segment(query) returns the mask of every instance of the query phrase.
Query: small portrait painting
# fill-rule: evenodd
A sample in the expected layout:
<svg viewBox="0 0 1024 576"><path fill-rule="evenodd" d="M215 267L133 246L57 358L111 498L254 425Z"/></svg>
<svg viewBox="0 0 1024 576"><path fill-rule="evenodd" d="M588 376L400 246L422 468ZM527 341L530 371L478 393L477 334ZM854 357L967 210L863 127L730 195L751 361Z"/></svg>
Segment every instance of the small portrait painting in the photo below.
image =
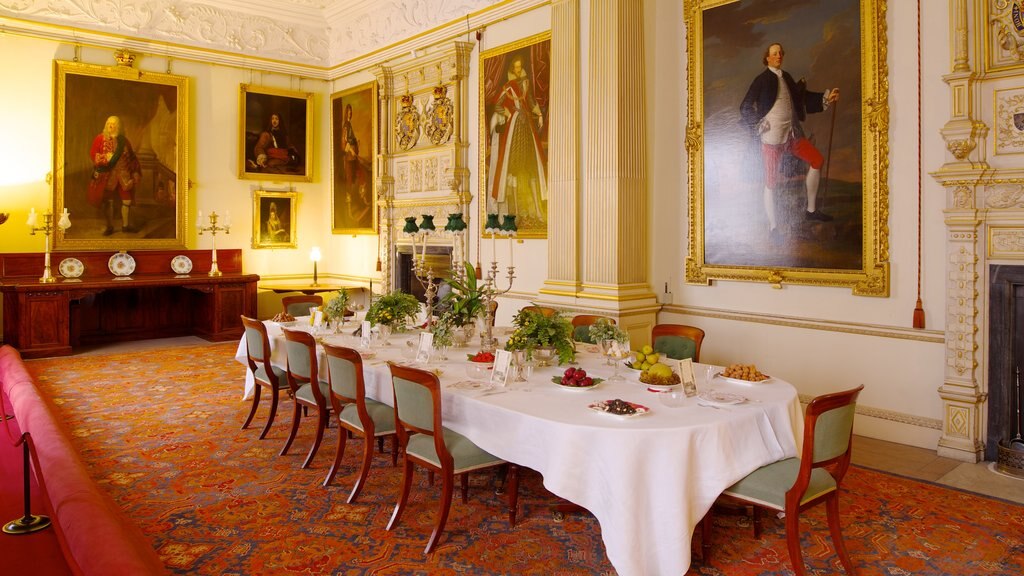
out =
<svg viewBox="0 0 1024 576"><path fill-rule="evenodd" d="M297 244L295 227L296 217L296 202L297 192L281 192L257 191L254 196L253 248L294 248Z"/></svg>
<svg viewBox="0 0 1024 576"><path fill-rule="evenodd" d="M240 123L242 127L239 140L239 178L278 181L312 181L312 129L311 125L313 94L265 88L242 84L240 88Z"/></svg>

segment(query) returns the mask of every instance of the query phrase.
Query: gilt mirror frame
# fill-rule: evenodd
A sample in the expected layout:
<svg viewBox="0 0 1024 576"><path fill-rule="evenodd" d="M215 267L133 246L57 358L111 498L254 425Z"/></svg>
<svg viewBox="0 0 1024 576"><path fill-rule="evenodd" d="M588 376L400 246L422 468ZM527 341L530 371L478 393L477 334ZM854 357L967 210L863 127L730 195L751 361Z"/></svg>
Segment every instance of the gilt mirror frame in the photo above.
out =
<svg viewBox="0 0 1024 576"><path fill-rule="evenodd" d="M688 283L709 285L715 280L763 282L779 288L784 284L849 287L855 295L887 297L889 293L889 233L888 142L889 116L887 68L886 0L682 0L687 37L688 90L689 98L685 145L688 159L689 249L684 272ZM781 68L797 78L807 75L807 84L819 92L833 86L840 88L840 98L831 111L826 104L823 114L807 114L808 136L823 153L828 149L828 164L819 168L818 178L831 173L831 191L824 176L814 199L806 183L807 164L801 177L799 163L772 188L762 155L764 141L740 112L741 104L753 91L752 79L766 72L767 50L775 42L789 49ZM814 201L825 206L816 218L811 208Z"/></svg>

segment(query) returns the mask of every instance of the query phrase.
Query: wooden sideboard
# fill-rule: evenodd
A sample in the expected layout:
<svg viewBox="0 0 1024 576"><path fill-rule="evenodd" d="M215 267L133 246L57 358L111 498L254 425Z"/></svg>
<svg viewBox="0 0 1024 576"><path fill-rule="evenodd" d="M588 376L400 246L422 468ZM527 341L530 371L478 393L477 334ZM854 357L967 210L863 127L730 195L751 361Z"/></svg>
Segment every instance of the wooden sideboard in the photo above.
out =
<svg viewBox="0 0 1024 576"><path fill-rule="evenodd" d="M120 341L179 336L193 334L213 341L236 340L243 334L239 315L256 316L258 275L241 273L241 250L218 250L218 266L224 275L210 278L211 253L207 250L130 251L136 262L135 272L129 277L114 277L106 265L113 252L65 252L52 254L55 283L40 283L44 258L42 254L0 254L0 291L3 295L3 325L5 342L17 348L24 358L69 355L75 346ZM86 272L79 278L67 280L56 273L61 259L75 257L83 263ZM192 273L178 276L171 269L171 260L178 255L186 255L193 261Z"/></svg>

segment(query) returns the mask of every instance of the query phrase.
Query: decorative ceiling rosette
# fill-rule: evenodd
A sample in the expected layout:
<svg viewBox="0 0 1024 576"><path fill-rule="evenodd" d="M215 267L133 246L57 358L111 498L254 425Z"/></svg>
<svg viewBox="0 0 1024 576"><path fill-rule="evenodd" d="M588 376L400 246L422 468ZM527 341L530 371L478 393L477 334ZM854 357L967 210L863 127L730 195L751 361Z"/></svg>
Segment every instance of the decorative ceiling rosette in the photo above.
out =
<svg viewBox="0 0 1024 576"><path fill-rule="evenodd" d="M424 131L429 141L435 145L442 145L448 142L453 132L453 122L454 108L452 100L447 95L447 86L436 86L433 91L433 98L426 111L426 122L424 126Z"/></svg>

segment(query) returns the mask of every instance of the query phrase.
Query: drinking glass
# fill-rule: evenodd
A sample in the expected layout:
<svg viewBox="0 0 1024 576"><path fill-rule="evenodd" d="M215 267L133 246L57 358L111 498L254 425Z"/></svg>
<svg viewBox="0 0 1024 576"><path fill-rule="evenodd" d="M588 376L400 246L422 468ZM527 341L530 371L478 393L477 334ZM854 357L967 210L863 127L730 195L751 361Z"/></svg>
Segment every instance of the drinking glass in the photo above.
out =
<svg viewBox="0 0 1024 576"><path fill-rule="evenodd" d="M613 365L613 360L610 354L611 347L614 340L612 339L605 339L600 341L600 346L602 355L606 357L606 365Z"/></svg>
<svg viewBox="0 0 1024 576"><path fill-rule="evenodd" d="M619 375L619 369L620 365L624 359L631 355L631 351L630 343L628 339L624 341L620 342L616 340L610 340L608 356L613 359L613 374L609 379L610 382L623 381L623 377Z"/></svg>

